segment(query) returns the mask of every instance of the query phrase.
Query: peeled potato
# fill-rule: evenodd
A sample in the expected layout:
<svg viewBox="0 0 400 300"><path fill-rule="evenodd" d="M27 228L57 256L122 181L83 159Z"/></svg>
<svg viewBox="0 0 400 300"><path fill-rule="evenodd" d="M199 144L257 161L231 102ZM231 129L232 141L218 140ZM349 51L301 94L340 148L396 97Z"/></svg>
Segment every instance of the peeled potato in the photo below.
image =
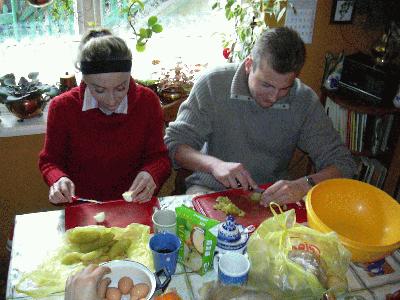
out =
<svg viewBox="0 0 400 300"><path fill-rule="evenodd" d="M125 201L130 202L134 201L133 200L132 196L133 192L131 191L126 191L128 192L124 192L122 195Z"/></svg>
<svg viewBox="0 0 400 300"><path fill-rule="evenodd" d="M101 223L105 221L105 218L106 216L104 212L100 212L98 213L93 217L97 223Z"/></svg>

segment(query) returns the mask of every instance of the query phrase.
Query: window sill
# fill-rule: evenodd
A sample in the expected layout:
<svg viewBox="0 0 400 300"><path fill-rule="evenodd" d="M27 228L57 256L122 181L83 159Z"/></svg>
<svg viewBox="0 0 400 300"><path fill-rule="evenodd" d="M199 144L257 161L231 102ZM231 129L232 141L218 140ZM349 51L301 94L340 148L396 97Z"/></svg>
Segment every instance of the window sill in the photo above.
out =
<svg viewBox="0 0 400 300"><path fill-rule="evenodd" d="M29 119L21 121L7 110L7 109L4 105L0 105L0 137L11 137L29 135L41 134L45 133L46 129L47 117L47 105L42 115Z"/></svg>

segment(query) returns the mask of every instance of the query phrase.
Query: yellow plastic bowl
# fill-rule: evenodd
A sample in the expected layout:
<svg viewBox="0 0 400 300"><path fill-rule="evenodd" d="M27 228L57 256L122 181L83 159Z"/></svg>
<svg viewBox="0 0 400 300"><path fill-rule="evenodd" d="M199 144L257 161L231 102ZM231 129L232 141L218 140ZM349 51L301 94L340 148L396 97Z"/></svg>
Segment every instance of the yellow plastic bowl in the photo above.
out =
<svg viewBox="0 0 400 300"><path fill-rule="evenodd" d="M306 203L308 222L310 227L321 232L326 232L335 231L343 244L352 254L352 261L357 262L372 262L380 259L390 254L396 249L400 247L400 205L389 195L376 187L366 183L350 179L332 179L321 182L308 192L306 199Z"/></svg>

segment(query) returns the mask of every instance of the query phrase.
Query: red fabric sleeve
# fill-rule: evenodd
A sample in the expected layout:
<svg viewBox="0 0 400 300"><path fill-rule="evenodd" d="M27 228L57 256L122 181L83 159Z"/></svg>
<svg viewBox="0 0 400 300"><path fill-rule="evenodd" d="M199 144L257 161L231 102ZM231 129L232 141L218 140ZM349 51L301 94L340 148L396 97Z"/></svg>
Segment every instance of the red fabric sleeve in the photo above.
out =
<svg viewBox="0 0 400 300"><path fill-rule="evenodd" d="M171 172L171 162L169 158L167 149L163 139L164 121L162 109L158 98L153 92L147 92L145 97L148 98L148 103L149 115L146 135L147 135L146 141L144 162L143 164L142 171L146 171L151 174L157 186L157 192L168 178Z"/></svg>
<svg viewBox="0 0 400 300"><path fill-rule="evenodd" d="M61 107L62 102L60 100L59 96L51 101L49 108L47 122L47 127L44 147L39 155L39 168L46 183L50 186L52 185L62 177L68 177L68 175L63 171L66 161L65 155L67 146L68 135L66 126L68 122L66 119L69 113L65 108ZM63 123L59 121L63 119Z"/></svg>

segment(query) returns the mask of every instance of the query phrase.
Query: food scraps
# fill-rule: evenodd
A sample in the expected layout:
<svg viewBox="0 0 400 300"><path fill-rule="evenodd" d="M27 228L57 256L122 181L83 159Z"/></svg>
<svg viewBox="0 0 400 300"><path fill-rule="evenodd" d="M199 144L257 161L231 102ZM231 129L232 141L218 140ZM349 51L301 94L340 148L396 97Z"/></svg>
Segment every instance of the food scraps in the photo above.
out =
<svg viewBox="0 0 400 300"><path fill-rule="evenodd" d="M215 209L222 211L226 214L228 215L229 214L235 215L241 217L245 216L245 212L236 206L228 197L224 196L220 196L216 198L216 202L218 202L212 207Z"/></svg>

